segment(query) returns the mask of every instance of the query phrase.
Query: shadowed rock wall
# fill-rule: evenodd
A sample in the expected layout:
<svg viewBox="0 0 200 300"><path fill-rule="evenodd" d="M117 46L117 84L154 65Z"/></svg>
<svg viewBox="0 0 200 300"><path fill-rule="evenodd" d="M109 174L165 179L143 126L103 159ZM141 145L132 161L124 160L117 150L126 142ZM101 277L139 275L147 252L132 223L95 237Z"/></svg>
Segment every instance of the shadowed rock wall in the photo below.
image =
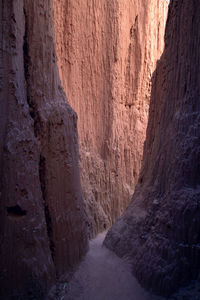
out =
<svg viewBox="0 0 200 300"><path fill-rule="evenodd" d="M179 1L171 1L165 39L165 49L154 74L150 106L150 113L144 152L144 160L137 187L131 203L125 212L117 221L107 234L104 244L122 257L127 256L131 259L134 272L142 284L160 294L169 295L180 286L197 277L200 267L200 145L200 74L199 70L200 54L199 50L200 42L200 10L199 1L195 0L189 1L185 0Z"/></svg>
<svg viewBox="0 0 200 300"><path fill-rule="evenodd" d="M0 115L0 196L1 200L0 211L0 254L1 258L0 269L0 294L3 299L9 299L13 295L19 299L42 299L55 279L71 269L80 259L87 249L87 238L80 183L78 161L78 145L77 140L76 115L68 104L59 79L55 57L52 15L52 0L42 0L8 1L0 1L1 44L0 85L1 104Z"/></svg>
<svg viewBox="0 0 200 300"><path fill-rule="evenodd" d="M80 152L81 180L89 218L90 235L92 235L112 224L128 205L136 185L140 168L147 123L151 84L150 80L157 60L163 51L165 22L168 9L168 1L142 0L127 0L100 1L94 0L78 1L54 0L54 15L56 46L59 70L63 86L68 96L69 102L78 114L78 123Z"/></svg>

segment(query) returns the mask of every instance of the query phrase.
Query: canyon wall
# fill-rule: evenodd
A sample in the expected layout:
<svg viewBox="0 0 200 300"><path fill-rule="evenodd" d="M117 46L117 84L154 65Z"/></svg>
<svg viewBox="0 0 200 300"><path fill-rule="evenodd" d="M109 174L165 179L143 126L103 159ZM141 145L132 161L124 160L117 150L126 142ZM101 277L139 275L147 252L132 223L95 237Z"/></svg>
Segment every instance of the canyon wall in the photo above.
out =
<svg viewBox="0 0 200 300"><path fill-rule="evenodd" d="M70 103L78 115L79 142L80 150L81 180L89 218L88 223L91 236L111 225L127 206L131 199L137 181L140 168L147 123L151 85L151 77L158 59L163 51L165 23L168 10L168 0L127 0L100 1L94 0L77 1L54 0L54 16L56 47L60 77Z"/></svg>
<svg viewBox="0 0 200 300"><path fill-rule="evenodd" d="M144 286L160 294L169 295L180 286L197 277L200 269L200 142L200 74L199 70L200 54L199 50L200 42L200 10L199 1L172 0L170 6L165 38L165 50L158 64L153 76L153 85L150 106L150 112L144 153L143 164L136 190L131 203L127 209L107 234L104 244L122 257L128 257L132 263L133 271Z"/></svg>
<svg viewBox="0 0 200 300"><path fill-rule="evenodd" d="M1 299L43 299L52 283L63 274L71 269L80 259L87 249L87 235L83 203L81 191L78 161L77 116L68 104L60 82L55 57L52 6L52 0L14 0L0 0L1 41L0 88L1 101L0 116L0 196L1 200L0 209L0 295Z"/></svg>

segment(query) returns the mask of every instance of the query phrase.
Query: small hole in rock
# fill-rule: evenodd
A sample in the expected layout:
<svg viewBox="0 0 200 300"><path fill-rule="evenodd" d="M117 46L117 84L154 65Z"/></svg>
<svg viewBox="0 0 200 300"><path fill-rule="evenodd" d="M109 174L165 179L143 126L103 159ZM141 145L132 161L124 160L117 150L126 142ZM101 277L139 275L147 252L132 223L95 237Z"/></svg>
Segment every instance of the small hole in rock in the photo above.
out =
<svg viewBox="0 0 200 300"><path fill-rule="evenodd" d="M23 210L19 205L14 205L16 206L7 207L7 214L10 218L11 217L17 218L25 216L27 212L25 211L27 210Z"/></svg>
<svg viewBox="0 0 200 300"><path fill-rule="evenodd" d="M141 183L141 185L143 181L143 177L142 177L140 178L139 179L139 183Z"/></svg>

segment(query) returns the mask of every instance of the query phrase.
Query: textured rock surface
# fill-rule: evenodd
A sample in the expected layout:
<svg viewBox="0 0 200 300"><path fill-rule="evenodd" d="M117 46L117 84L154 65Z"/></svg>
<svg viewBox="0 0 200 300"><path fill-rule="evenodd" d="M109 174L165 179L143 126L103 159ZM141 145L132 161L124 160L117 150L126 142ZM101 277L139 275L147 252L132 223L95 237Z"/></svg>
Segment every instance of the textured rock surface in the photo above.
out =
<svg viewBox="0 0 200 300"><path fill-rule="evenodd" d="M200 89L200 75L199 68L200 54L199 50L200 38L200 10L199 1L195 0L189 1L185 0L181 1L171 1L165 39L165 50L154 74L153 85L150 108L150 114L147 132L147 138L144 151L144 161L138 184L134 195L131 204L108 233L104 243L109 248L116 252L120 256L128 256L132 259L133 270L142 284L151 289L162 294L170 294L179 286L185 284L193 278L197 277L200 267L200 159L200 107L199 103Z"/></svg>
<svg viewBox="0 0 200 300"><path fill-rule="evenodd" d="M73 267L80 259L87 247L87 240L79 175L76 115L66 102L66 98L60 84L55 57L53 32L52 7L52 1L37 0L13 1L0 1L1 40L0 89L1 98L0 121L0 196L1 200L0 211L0 254L1 258L0 269L0 291L1 299L9 299L14 294L17 299L42 299L53 281L58 277Z"/></svg>
<svg viewBox="0 0 200 300"><path fill-rule="evenodd" d="M68 96L70 103L78 115L79 138L80 146L81 180L88 213L91 217L89 223L91 234L101 231L115 220L129 203L137 181L140 167L146 128L151 87L150 79L156 63L163 49L165 22L168 8L166 0L136 0L103 1L92 0L78 1L54 0L54 15L56 46L59 70L63 86Z"/></svg>

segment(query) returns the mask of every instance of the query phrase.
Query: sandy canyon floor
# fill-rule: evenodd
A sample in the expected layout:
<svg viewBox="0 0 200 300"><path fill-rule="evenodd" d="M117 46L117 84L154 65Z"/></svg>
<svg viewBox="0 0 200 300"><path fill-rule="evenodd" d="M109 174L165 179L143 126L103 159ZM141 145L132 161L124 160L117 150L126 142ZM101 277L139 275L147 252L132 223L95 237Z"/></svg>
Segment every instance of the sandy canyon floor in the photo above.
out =
<svg viewBox="0 0 200 300"><path fill-rule="evenodd" d="M60 284L56 293L56 286L49 295L48 300L53 300L57 299L62 300L167 300L200 300L200 289L199 282L195 281L189 286L180 290L175 294L169 298L158 297L147 292L140 286L136 278L131 273L131 268L128 259L121 259L112 252L102 245L107 232L99 233L97 237L90 241L89 250L87 254L70 281L70 282Z"/></svg>
<svg viewBox="0 0 200 300"><path fill-rule="evenodd" d="M161 298L149 295L145 290L141 288L136 279L132 276L129 263L125 260L123 260L118 257L112 252L102 245L106 232L105 232L98 235L95 239L91 240L89 250L84 260L83 260L73 278L66 288L67 295L62 299L67 300L137 300L156 300Z"/></svg>

